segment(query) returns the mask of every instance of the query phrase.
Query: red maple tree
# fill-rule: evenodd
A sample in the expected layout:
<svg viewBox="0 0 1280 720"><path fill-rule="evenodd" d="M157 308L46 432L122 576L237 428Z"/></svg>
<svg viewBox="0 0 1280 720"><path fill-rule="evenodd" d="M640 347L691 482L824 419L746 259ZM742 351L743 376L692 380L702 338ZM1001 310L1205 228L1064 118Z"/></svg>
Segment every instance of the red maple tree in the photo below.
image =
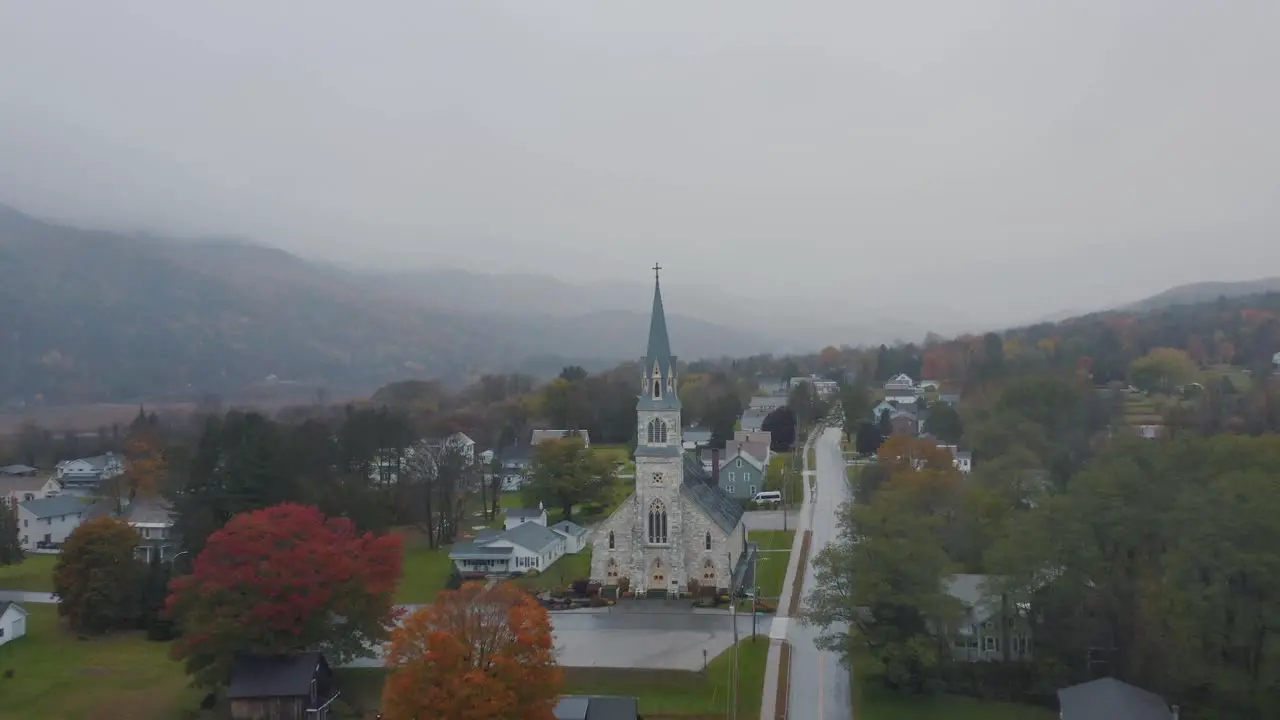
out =
<svg viewBox="0 0 1280 720"><path fill-rule="evenodd" d="M552 720L564 675L557 666L548 613L532 596L514 585L502 584L487 588L481 583L465 583L459 590L442 592L434 603L410 615L393 635L385 661L392 671L383 690L383 710L386 720L408 720L431 717L453 720Z"/></svg>
<svg viewBox="0 0 1280 720"><path fill-rule="evenodd" d="M273 654L324 648L333 663L366 653L371 645L385 641L394 616L392 598L401 573L402 547L399 537L358 533L349 519L327 518L313 507L285 504L234 516L224 528L210 535L190 574L173 580L166 610L183 624L184 635L173 647L173 657L183 660L198 684L212 687L226 682L235 653Z"/></svg>

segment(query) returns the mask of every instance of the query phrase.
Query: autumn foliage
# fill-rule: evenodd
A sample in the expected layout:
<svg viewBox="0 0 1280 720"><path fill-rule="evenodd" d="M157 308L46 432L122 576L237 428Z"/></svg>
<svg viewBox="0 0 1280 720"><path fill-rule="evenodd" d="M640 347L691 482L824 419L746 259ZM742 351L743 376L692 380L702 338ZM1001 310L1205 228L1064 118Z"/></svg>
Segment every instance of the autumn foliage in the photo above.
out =
<svg viewBox="0 0 1280 720"><path fill-rule="evenodd" d="M224 528L212 534L195 562L193 574L173 580L167 610L180 621L185 635L174 645L174 657L183 660L198 684L212 687L225 682L235 653L276 654L324 647L331 663L366 653L368 645L384 641L393 618L392 596L401 573L402 547L399 537L357 533L350 520L326 517L314 508L290 503L234 516Z"/></svg>
<svg viewBox="0 0 1280 720"><path fill-rule="evenodd" d="M563 679L555 660L553 639L548 614L533 597L514 585L502 584L487 588L481 583L465 583L459 590L441 592L435 603L411 614L393 635L387 656L387 666L393 670L384 688L383 709L386 720L410 720L429 717L453 720L551 720Z"/></svg>
<svg viewBox="0 0 1280 720"><path fill-rule="evenodd" d="M134 626L137 616L143 566L134 559L134 551L139 541L136 531L125 522L113 518L101 517L86 521L72 532L65 542L53 571L54 592L58 595L58 612L77 633L98 634Z"/></svg>

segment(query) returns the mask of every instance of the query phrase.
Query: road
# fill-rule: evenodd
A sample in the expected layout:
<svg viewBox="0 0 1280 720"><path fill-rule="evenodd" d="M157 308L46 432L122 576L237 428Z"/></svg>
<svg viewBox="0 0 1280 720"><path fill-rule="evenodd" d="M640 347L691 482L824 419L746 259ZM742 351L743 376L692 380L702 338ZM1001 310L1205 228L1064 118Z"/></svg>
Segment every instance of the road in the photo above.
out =
<svg viewBox="0 0 1280 720"><path fill-rule="evenodd" d="M792 648L790 676L791 687L788 717L795 720L852 720L852 700L849 673L840 663L838 654L818 650L813 642L820 633L818 628L792 622L787 624L787 638ZM816 493L809 504L808 528L812 531L810 559L804 570L803 589L806 597L815 585L812 560L821 549L838 538L838 508L850 498L843 455L840 448L841 429L829 427L814 442L816 461Z"/></svg>

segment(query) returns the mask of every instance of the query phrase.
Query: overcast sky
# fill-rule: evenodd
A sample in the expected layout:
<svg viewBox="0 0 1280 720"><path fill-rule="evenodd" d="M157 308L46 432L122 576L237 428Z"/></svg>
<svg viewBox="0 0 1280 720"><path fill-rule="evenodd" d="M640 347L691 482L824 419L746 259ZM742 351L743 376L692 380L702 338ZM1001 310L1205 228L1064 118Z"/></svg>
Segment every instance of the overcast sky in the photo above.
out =
<svg viewBox="0 0 1280 720"><path fill-rule="evenodd" d="M704 281L740 293L759 288L860 299L890 313L899 304L1001 320L1133 299L1181 282L1280 275L1280 2L1183 0L859 2L481 2L475 1L35 2L0 0L0 200L30 212L93 224L181 233L246 235L311 257L388 268L452 265L474 270L538 272L576 278L643 278L657 258L678 281Z"/></svg>

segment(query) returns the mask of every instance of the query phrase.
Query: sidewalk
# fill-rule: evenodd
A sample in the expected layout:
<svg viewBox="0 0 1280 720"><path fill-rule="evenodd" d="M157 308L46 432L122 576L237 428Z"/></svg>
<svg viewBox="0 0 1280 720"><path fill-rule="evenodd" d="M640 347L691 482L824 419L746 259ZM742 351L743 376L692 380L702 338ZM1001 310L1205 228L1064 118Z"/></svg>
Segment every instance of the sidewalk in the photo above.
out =
<svg viewBox="0 0 1280 720"><path fill-rule="evenodd" d="M803 451L803 476L806 480L804 484L805 491L783 585L783 590L769 635L770 646L766 663L760 720L774 720L777 712L777 700L781 661L781 650L789 629L791 615L800 609L790 607L793 588L797 582L802 582L802 578L798 578L801 549L805 532L809 529L812 515L811 499L813 494L808 480L812 475L809 466L809 451L820 431L811 432Z"/></svg>

